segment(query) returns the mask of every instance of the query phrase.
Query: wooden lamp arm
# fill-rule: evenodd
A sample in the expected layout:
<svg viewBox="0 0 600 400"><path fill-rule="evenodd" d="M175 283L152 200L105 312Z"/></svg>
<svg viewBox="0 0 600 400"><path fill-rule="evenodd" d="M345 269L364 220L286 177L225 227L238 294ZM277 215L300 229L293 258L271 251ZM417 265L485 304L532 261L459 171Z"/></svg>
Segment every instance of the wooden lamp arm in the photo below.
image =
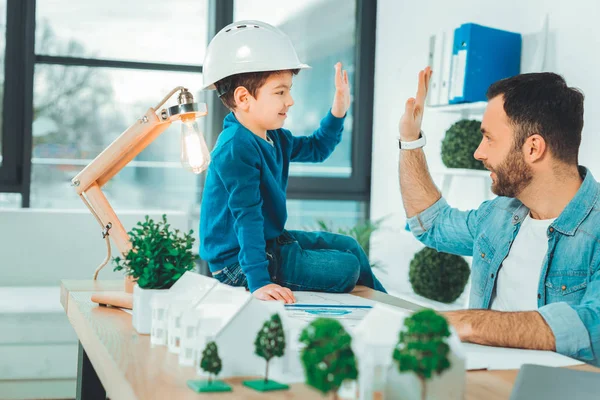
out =
<svg viewBox="0 0 600 400"><path fill-rule="evenodd" d="M103 236L108 242L108 232L120 252L124 255L131 249L131 245L128 234L101 189L104 185L171 125L171 120L167 118L162 120L158 117L154 108L149 108L142 118L137 121L125 131L77 175L73 178L72 183L77 193L88 207L103 229ZM94 278L95 280L99 271L110 260L110 253L105 262L95 271ZM107 241L108 247L110 252L110 245Z"/></svg>

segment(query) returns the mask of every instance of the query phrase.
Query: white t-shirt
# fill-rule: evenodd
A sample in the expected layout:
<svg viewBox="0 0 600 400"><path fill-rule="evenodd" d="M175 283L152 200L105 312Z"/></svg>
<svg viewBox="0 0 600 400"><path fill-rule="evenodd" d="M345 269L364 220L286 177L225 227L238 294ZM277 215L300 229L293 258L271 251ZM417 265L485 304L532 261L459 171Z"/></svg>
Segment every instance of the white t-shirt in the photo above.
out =
<svg viewBox="0 0 600 400"><path fill-rule="evenodd" d="M499 270L494 294L490 309L501 311L530 311L538 309L537 302L538 286L543 262L548 249L548 243L547 230L549 226L555 219L539 220L534 219L528 214L524 220L507 256Z"/></svg>

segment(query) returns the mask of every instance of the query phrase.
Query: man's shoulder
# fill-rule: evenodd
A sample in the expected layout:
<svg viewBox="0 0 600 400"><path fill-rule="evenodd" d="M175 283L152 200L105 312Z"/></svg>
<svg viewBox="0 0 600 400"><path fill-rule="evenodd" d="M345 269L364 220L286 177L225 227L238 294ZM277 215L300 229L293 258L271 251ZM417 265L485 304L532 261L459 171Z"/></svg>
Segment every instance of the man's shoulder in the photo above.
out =
<svg viewBox="0 0 600 400"><path fill-rule="evenodd" d="M589 234L594 236L599 243L600 241L600 198L596 198L592 204L590 210L585 219L581 222L580 228L584 229Z"/></svg>

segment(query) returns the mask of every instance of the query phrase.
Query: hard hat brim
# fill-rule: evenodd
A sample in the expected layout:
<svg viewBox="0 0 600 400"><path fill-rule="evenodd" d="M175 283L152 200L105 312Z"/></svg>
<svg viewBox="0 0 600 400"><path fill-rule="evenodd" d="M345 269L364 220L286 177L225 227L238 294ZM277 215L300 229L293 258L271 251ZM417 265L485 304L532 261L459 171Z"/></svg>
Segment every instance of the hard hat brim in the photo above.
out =
<svg viewBox="0 0 600 400"><path fill-rule="evenodd" d="M312 67L307 64L301 63L291 67L277 68L270 69L260 68L256 70L249 70L247 69L242 72L239 72L239 74L245 73L258 72L282 71L286 70L301 69L312 69ZM216 90L215 83L216 82L212 82L207 85L202 86L201 90ZM236 72L222 77L217 80L218 81L225 78L229 76L236 75Z"/></svg>

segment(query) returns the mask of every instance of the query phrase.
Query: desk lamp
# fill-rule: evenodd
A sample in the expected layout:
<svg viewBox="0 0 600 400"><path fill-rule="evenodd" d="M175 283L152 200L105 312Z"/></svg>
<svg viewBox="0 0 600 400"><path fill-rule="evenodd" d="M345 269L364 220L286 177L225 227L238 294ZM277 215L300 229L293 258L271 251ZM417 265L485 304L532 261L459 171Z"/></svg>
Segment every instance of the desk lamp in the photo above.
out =
<svg viewBox="0 0 600 400"><path fill-rule="evenodd" d="M207 115L207 108L205 103L195 103L192 95L185 87L175 87L155 108L149 108L145 114L125 131L80 172L71 181L77 193L102 227L102 237L107 243L107 256L100 266L94 272L93 279L96 280L99 272L111 259L110 236L120 252L125 256L132 248L128 234L101 189L104 185L142 151L175 121L180 120L182 124L181 135L181 162L184 168L198 174L206 169L210 161L210 155L205 140L196 123L196 119ZM116 305L131 308L133 287L134 283L130 277L125 277L125 293L113 293L109 295L94 295L91 300L104 304ZM178 104L158 111L177 91L179 91Z"/></svg>

